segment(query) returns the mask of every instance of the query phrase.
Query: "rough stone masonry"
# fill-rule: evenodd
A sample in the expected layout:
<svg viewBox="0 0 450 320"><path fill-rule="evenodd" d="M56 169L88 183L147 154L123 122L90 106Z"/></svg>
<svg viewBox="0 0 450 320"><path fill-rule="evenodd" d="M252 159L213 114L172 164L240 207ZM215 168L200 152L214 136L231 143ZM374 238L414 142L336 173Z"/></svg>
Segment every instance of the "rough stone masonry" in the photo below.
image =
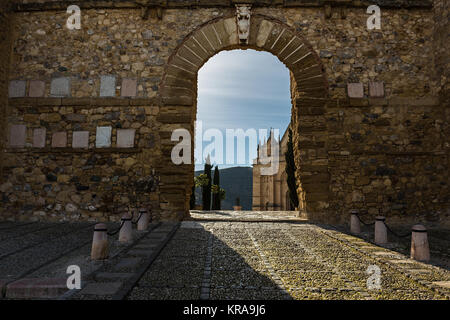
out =
<svg viewBox="0 0 450 320"><path fill-rule="evenodd" d="M2 129L1 219L26 220L118 220L121 210L112 210L111 203L120 208L137 201L150 203L158 219L179 220L189 215L189 198L193 181L193 165L174 165L169 158L175 142L171 141L171 132L178 127L193 131L196 117L197 71L209 58L222 50L253 49L271 52L287 66L291 73L292 118L300 211L314 221L345 222L350 208L367 208L370 216L381 212L393 219L449 224L449 51L449 4L447 0L426 1L380 1L247 0L242 2L251 5L250 27L246 41L239 40L235 1L222 0L148 1L65 1L2 1L0 17L0 94ZM381 7L381 30L367 30L367 8L372 3ZM78 5L82 10L81 30L67 30L68 5ZM132 192L135 182L150 176L159 178L159 186L153 191Z"/></svg>

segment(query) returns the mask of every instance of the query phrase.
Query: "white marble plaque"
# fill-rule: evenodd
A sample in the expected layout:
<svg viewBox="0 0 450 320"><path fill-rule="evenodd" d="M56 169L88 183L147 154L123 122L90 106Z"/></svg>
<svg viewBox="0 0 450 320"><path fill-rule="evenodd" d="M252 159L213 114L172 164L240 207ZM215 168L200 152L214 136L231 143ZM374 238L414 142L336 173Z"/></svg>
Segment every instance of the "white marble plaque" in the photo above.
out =
<svg viewBox="0 0 450 320"><path fill-rule="evenodd" d="M111 147L111 139L112 127L108 126L99 126L98 128L97 126L96 137L96 147L98 148Z"/></svg>

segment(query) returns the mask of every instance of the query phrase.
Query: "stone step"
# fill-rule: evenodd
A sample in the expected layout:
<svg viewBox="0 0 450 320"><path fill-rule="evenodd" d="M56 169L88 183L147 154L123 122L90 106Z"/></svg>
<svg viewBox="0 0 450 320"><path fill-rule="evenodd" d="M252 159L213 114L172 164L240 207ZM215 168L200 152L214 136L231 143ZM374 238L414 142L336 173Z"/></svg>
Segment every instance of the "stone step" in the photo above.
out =
<svg viewBox="0 0 450 320"><path fill-rule="evenodd" d="M126 270L133 269L137 269L141 263L142 259L143 258L132 258L126 257L128 258L122 258L113 268L114 271Z"/></svg>
<svg viewBox="0 0 450 320"><path fill-rule="evenodd" d="M95 280L98 281L110 281L108 282L115 281L125 281L132 277L135 274L131 273L118 273L106 272L102 272L95 275Z"/></svg>
<svg viewBox="0 0 450 320"><path fill-rule="evenodd" d="M154 251L150 249L144 248L146 249L133 249L127 252L128 255L130 256L145 257L149 257Z"/></svg>
<svg viewBox="0 0 450 320"><path fill-rule="evenodd" d="M118 290L119 290L123 283L121 282L97 282L93 283L89 283L81 290L80 294L83 295L106 296L115 294Z"/></svg>
<svg viewBox="0 0 450 320"><path fill-rule="evenodd" d="M67 287L67 278L24 278L11 283L6 286L6 292L5 297L12 299L52 299L56 298L60 296L69 290Z"/></svg>

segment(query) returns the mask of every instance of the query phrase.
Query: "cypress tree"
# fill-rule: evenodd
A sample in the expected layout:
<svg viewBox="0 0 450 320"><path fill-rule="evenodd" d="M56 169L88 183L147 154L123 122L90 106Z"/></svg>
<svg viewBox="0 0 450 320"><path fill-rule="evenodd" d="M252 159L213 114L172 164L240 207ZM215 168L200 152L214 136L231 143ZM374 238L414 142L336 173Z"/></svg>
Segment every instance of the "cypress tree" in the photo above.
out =
<svg viewBox="0 0 450 320"><path fill-rule="evenodd" d="M190 199L190 208L191 210L195 209L195 204L196 200L195 195L195 191L196 187L195 186L195 182L192 188L192 191Z"/></svg>
<svg viewBox="0 0 450 320"><path fill-rule="evenodd" d="M212 208L214 210L220 210L221 208L220 188L220 178L218 166L216 166L214 171L213 184L217 186L218 192L213 193Z"/></svg>
<svg viewBox="0 0 450 320"><path fill-rule="evenodd" d="M206 174L208 179L208 184L202 187L203 210L211 210L211 184L212 186L211 171L212 167L210 163L210 159L208 155L204 168L204 174Z"/></svg>
<svg viewBox="0 0 450 320"><path fill-rule="evenodd" d="M295 174L296 168L294 158L293 146L292 137L292 131L289 127L289 137L287 145L287 150L285 154L286 164L287 182L288 186L291 205L294 208L298 207L299 203L297 192L297 186L295 178Z"/></svg>

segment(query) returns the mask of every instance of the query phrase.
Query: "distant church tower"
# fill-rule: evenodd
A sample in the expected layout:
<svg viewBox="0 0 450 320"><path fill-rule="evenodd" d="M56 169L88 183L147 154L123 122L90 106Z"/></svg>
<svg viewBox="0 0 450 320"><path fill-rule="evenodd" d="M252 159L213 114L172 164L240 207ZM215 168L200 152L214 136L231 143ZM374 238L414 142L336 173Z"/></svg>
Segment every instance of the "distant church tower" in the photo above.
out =
<svg viewBox="0 0 450 320"><path fill-rule="evenodd" d="M286 166L285 157L285 153L287 149L288 133L287 135L288 129L287 128L281 140L276 138L272 129L271 128L269 138L261 144L258 142L257 153L257 158L253 160L253 183L252 206L252 210L257 211L282 211L291 210L290 205L287 182L287 178L285 170ZM271 156L271 141L273 140L279 144L279 171L273 175L261 175L261 167L270 166L270 164L265 165L260 162L261 158L265 156Z"/></svg>

